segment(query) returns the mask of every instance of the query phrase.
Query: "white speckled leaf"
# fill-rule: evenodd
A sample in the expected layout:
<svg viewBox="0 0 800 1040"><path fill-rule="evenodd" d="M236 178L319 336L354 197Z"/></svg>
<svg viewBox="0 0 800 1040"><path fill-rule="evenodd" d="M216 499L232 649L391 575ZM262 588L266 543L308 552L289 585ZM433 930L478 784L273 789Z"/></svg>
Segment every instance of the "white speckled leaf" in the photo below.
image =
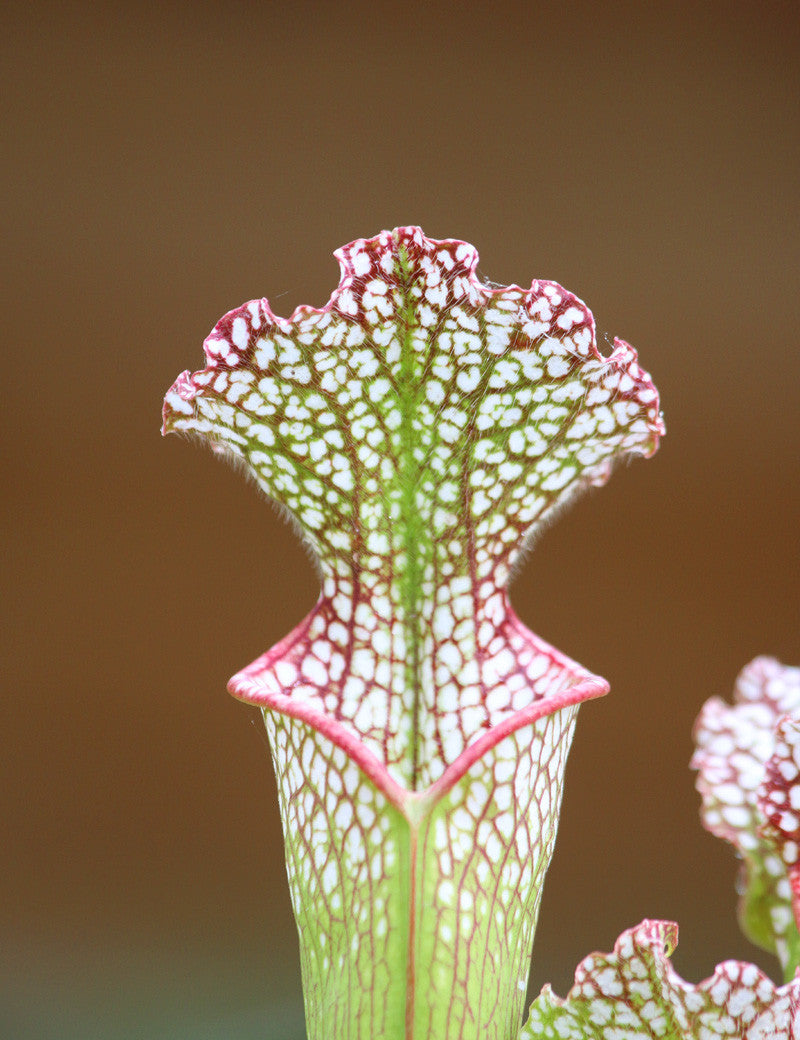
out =
<svg viewBox="0 0 800 1040"><path fill-rule="evenodd" d="M705 703L695 726L696 749L691 765L698 770L697 786L703 800L701 818L709 831L733 844L743 859L742 897L739 908L740 925L751 940L777 955L788 979L800 962L800 935L792 913L792 895L788 871L775 836L763 833L765 818L759 806L759 792L766 777L767 765L776 748L776 727L784 715L800 711L800 669L786 667L773 658L759 657L746 666L736 681L732 706L715 697Z"/></svg>
<svg viewBox="0 0 800 1040"><path fill-rule="evenodd" d="M370 750L398 784L419 791L435 781L475 738L530 702L561 687L560 666L543 660L542 649L512 615L504 591L510 571L528 539L579 488L606 480L613 461L629 453L652 454L663 430L656 391L631 347L619 341L608 361L597 353L593 317L581 301L552 282L534 281L530 289L487 287L476 279L477 252L464 242L427 240L417 228L401 228L338 250L342 274L339 286L324 309L298 308L289 319L276 318L265 300L251 302L223 317L205 343L206 369L181 375L165 398L164 430L198 434L245 462L261 487L291 511L319 559L323 585L319 606L289 640L233 679L233 692L255 703L272 704L278 694L337 719Z"/></svg>
<svg viewBox="0 0 800 1040"><path fill-rule="evenodd" d="M418 228L400 228L338 250L342 280L325 308L299 307L288 320L274 316L266 300L253 301L223 317L205 343L206 368L179 376L164 402L164 430L199 435L244 463L262 489L292 513L319 562L323 588L317 606L291 634L230 680L233 694L263 708L278 774L292 893L300 930L310 1038L414 1038L506 1040L516 1032L542 880L554 839L563 774L577 703L605 692L607 685L526 630L510 608L505 586L525 543L578 489L605 481L616 458L654 452L663 431L657 393L631 347L619 340L609 360L597 353L592 315L578 299L552 282L534 281L529 289L484 286L476 277L477 252L464 242L428 240Z"/></svg>
<svg viewBox="0 0 800 1040"><path fill-rule="evenodd" d="M668 958L677 945L677 926L669 922L646 921L620 935L612 954L592 954L576 970L574 986L562 1001L546 986L534 1004L519 1040L800 1040L800 978L778 988L754 965L730 960L717 966L713 976L694 986L686 982L673 970Z"/></svg>

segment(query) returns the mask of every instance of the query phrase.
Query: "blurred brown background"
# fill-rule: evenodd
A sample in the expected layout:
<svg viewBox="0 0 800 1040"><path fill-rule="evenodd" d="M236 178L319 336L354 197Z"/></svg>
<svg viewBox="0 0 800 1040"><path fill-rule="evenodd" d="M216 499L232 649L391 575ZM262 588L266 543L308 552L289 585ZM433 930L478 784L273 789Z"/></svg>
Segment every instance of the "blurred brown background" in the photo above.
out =
<svg viewBox="0 0 800 1040"><path fill-rule="evenodd" d="M657 457L618 471L606 489L586 497L544 537L512 590L520 616L553 644L612 681L612 696L582 709L568 776L562 829L543 904L531 984L567 990L577 961L647 915L681 922L677 969L696 981L727 956L754 958L775 975L775 964L740 938L733 914L735 862L730 850L701 831L689 762L691 725L704 698L729 694L737 670L759 652L800 663L797 532L800 515L798 391L798 5L727 2L696 4L308 4L229 7L215 4L46 5L3 17L4 205L3 557L0 957L0 1035L22 1040L298 1040L303 1035L299 973L269 757L257 715L225 694L226 678L286 633L315 601L315 575L291 532L243 479L191 444L158 436L161 397L180 370L201 367L201 341L222 312L263 294L282 315L301 302L322 305L338 281L333 248L400 223L418 223L433 237L462 237L479 247L482 273L498 283L553 277L588 301L601 329L631 340L661 390L669 434Z"/></svg>

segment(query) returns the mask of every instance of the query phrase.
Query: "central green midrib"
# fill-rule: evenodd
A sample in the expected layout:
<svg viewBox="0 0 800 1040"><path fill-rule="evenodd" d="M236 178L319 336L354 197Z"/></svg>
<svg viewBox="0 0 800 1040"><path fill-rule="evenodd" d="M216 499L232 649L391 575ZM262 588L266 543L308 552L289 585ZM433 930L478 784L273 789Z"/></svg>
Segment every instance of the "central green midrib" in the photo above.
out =
<svg viewBox="0 0 800 1040"><path fill-rule="evenodd" d="M400 347L400 376L398 390L401 417L400 430L400 525L404 564L399 581L399 588L406 653L405 676L406 689L411 691L410 789L416 791L419 771L418 750L419 717L421 710L419 673L420 647L418 618L421 587L420 556L425 527L416 502L416 490L419 474L419 464L415 457L414 419L418 394L413 339L415 308L411 295L411 270L406 249L401 246L398 250L398 265L402 299L399 315Z"/></svg>

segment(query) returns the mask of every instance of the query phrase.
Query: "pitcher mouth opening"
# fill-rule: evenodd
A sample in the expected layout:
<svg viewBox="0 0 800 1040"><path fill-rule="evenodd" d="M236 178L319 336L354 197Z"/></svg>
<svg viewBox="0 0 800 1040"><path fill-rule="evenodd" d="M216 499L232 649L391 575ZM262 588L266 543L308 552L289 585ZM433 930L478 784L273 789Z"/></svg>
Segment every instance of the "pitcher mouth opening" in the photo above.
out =
<svg viewBox="0 0 800 1040"><path fill-rule="evenodd" d="M295 696L279 686L274 665L296 638L293 632L284 640L231 678L227 689L236 698L260 708L298 719L340 748L396 807L406 812L417 806L437 800L453 787L477 761L506 737L546 716L607 694L610 688L606 680L589 672L535 636L537 655L558 667L561 680L557 691L532 698L522 707L510 710L488 728L480 727L452 761L442 763L437 776L430 783L415 789L401 783L382 756L380 745L364 737L350 721L325 710L321 700Z"/></svg>

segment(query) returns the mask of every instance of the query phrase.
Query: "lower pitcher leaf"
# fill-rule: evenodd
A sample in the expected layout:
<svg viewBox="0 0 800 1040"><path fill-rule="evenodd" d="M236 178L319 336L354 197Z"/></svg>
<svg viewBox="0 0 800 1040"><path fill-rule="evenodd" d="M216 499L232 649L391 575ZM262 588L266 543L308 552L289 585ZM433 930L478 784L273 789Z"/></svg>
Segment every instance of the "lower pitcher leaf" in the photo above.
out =
<svg viewBox="0 0 800 1040"><path fill-rule="evenodd" d="M694 986L682 980L672 968L668 958L677 945L678 926L669 922L646 921L620 935L612 954L593 954L583 960L575 972L575 984L565 999L560 999L546 986L535 1002L519 1040L800 1040L800 977L778 988L753 964L731 961L720 963L711 977Z"/></svg>

